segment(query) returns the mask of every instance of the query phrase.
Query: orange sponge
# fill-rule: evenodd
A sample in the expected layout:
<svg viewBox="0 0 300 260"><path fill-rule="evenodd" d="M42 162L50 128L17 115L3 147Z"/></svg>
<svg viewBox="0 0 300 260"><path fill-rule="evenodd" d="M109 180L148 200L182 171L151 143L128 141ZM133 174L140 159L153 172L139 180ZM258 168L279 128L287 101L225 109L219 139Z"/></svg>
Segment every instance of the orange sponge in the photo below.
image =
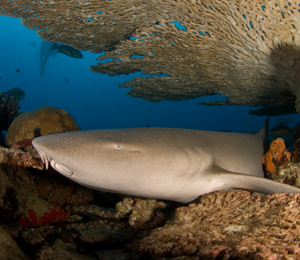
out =
<svg viewBox="0 0 300 260"><path fill-rule="evenodd" d="M279 166L284 166L290 162L291 154L285 146L284 140L282 138L278 138L274 140L273 140L270 146L270 150L264 155L262 159L262 163L264 164L267 171L271 173L275 173L276 171L276 166L281 167Z"/></svg>

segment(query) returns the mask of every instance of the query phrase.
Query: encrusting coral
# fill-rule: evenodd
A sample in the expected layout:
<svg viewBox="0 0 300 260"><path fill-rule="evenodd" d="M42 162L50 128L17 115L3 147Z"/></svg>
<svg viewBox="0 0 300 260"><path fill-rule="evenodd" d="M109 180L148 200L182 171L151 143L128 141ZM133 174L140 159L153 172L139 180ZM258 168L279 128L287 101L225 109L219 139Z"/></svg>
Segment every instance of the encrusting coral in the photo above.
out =
<svg viewBox="0 0 300 260"><path fill-rule="evenodd" d="M56 108L47 106L43 106L33 111L26 112L16 118L11 124L8 129L6 139L6 143L8 146L17 148L21 147L26 148L32 146L31 142L34 137L57 133L80 130L79 128L73 119L66 111Z"/></svg>
<svg viewBox="0 0 300 260"><path fill-rule="evenodd" d="M205 105L229 105L234 104L266 107L259 110L257 114L279 114L300 112L300 97L298 72L300 68L300 59L299 0L291 1L266 0L258 1L239 1L225 0L215 1L201 0L189 1L157 0L142 1L138 0L110 1L89 0L85 1L43 1L20 0L16 1L1 1L0 6L0 14L15 17L21 17L24 25L37 31L40 37L46 41L59 42L80 49L95 52L107 51L100 59L98 65L90 67L92 71L113 75L133 73L137 71L158 76L145 78L137 77L132 81L125 83L121 87L133 88L128 95L153 101L190 99L205 95L220 93L229 99L224 102L206 102Z"/></svg>

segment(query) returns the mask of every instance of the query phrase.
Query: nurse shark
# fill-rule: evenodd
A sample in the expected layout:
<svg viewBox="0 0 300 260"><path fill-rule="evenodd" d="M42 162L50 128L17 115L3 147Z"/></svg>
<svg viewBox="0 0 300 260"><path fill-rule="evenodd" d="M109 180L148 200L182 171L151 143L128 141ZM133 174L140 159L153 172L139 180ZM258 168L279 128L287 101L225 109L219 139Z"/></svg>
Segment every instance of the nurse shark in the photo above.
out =
<svg viewBox="0 0 300 260"><path fill-rule="evenodd" d="M98 190L149 198L170 200L187 203L195 199L201 195L220 190L236 188L265 193L285 192L290 193L296 193L300 192L298 188L263 178L262 159L264 151L263 143L266 138L267 124L257 134L250 134L206 131L186 129L160 128L143 128L100 130L78 131L49 135L35 138L32 143L48 169L49 163L57 171L68 178L84 186Z"/></svg>

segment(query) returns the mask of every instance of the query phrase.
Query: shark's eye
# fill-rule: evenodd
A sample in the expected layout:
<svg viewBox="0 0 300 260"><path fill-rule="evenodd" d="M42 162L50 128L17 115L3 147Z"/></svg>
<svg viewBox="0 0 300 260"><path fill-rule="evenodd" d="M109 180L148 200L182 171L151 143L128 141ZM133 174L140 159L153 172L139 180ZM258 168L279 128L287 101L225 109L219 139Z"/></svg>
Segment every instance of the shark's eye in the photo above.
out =
<svg viewBox="0 0 300 260"><path fill-rule="evenodd" d="M123 147L121 145L115 144L114 147L116 150L119 150Z"/></svg>

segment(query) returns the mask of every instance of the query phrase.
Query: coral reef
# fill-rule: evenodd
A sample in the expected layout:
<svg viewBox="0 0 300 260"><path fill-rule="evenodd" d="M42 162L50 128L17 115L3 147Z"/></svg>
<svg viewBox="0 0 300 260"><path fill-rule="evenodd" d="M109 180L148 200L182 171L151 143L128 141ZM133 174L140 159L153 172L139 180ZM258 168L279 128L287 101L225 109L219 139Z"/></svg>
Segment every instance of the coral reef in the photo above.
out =
<svg viewBox="0 0 300 260"><path fill-rule="evenodd" d="M7 131L9 126L16 117L20 115L21 114L17 112L20 108L19 101L15 101L13 95L8 98L8 94L5 92L1 92L0 95L0 141L0 145L4 145L4 142L2 134L3 131Z"/></svg>
<svg viewBox="0 0 300 260"><path fill-rule="evenodd" d="M136 245L135 249L143 256L149 256L145 259L299 259L299 254L300 250L298 233L300 232L300 225L298 216L300 213L300 194L292 194L288 196L285 194L275 194L266 196L262 196L244 191L237 190L233 191L220 191L202 196L199 204L191 204L187 207L180 207L176 211L174 220L162 227L156 229L148 236L144 238Z"/></svg>
<svg viewBox="0 0 300 260"><path fill-rule="evenodd" d="M288 165L290 161L291 155L291 153L286 149L284 140L282 138L278 138L274 140L273 140L270 146L270 150L263 156L263 164L265 165L267 173L274 173L278 171L280 167L284 167Z"/></svg>
<svg viewBox="0 0 300 260"><path fill-rule="evenodd" d="M6 92L2 92L1 94L0 92L0 131L7 131L9 126L14 119L19 115L18 111L20 108L19 102L18 101L14 101L14 97L12 96L8 99Z"/></svg>
<svg viewBox="0 0 300 260"><path fill-rule="evenodd" d="M24 113L16 118L11 124L7 132L6 140L6 144L11 147L19 148L20 147L27 148L31 146L31 142L33 138L38 136L51 134L64 132L80 130L76 124L73 119L66 111L57 108L46 106L44 106L32 111Z"/></svg>
<svg viewBox="0 0 300 260"><path fill-rule="evenodd" d="M299 163L300 161L300 139L297 139L294 144L293 147L293 152L292 161L295 162Z"/></svg>
<svg viewBox="0 0 300 260"><path fill-rule="evenodd" d="M262 160L265 170L266 174L269 178L282 183L289 184L295 186L300 187L300 172L298 168L300 147L299 146L300 142L295 142L293 148L293 152L291 152L286 148L284 140L282 138L278 138L273 140L271 144L268 152L264 155Z"/></svg>
<svg viewBox="0 0 300 260"><path fill-rule="evenodd" d="M136 0L114 1L68 1L38 2L27 0L16 1L1 1L0 6L0 14L15 17L21 17L24 25L31 29L35 29L41 38L47 41L58 42L79 49L97 52L107 51L104 55L97 59L102 62L90 67L92 71L111 75L126 74L141 71L145 74L160 75L153 77L137 77L132 81L125 83L121 87L132 88L127 95L152 101L171 100L181 100L219 93L228 98L227 102L212 102L205 105L236 105L265 106L256 114L265 114L292 113L300 110L299 89L300 50L299 11L300 0L285 2L275 0L249 1L233 1L229 0L211 1L188 1L156 0L144 1Z"/></svg>
<svg viewBox="0 0 300 260"><path fill-rule="evenodd" d="M42 162L40 157L32 147L31 141L35 137L42 135L79 130L79 128L76 124L73 119L66 111L51 107L45 106L32 111L24 113L16 118L9 127L6 138L6 142L11 148L5 148L0 146L0 163L11 164L26 167L35 168L40 170L44 169L44 165ZM9 104L14 102L12 98ZM13 106L18 108L17 103ZM9 111L10 106L8 106Z"/></svg>
<svg viewBox="0 0 300 260"><path fill-rule="evenodd" d="M126 197L122 200L119 196L109 195L83 187L57 174L54 170L42 171L29 170L18 166L0 165L0 219L0 226L6 227L9 236L13 237L19 244L27 246L21 249L30 257L36 254L41 260L46 253L54 260L56 255L60 255L60 259L90 259L93 252L99 255L113 254L113 252L105 252L109 243L113 250L125 245L129 241L143 237L153 228L163 225L167 218L166 209L170 210L170 204L146 199ZM125 255L129 254L122 251L117 254ZM0 259L3 255L0 251Z"/></svg>
<svg viewBox="0 0 300 260"><path fill-rule="evenodd" d="M19 149L12 148L8 149L9 148L4 148L0 146L0 164L3 163L8 164L12 164L24 167L36 168L37 169L42 170L44 169L44 165L39 155L35 153L31 153L23 151Z"/></svg>
<svg viewBox="0 0 300 260"><path fill-rule="evenodd" d="M17 244L12 238L9 233L5 229L0 226L0 258L4 260L8 259L25 260L29 260L30 258L19 248Z"/></svg>
<svg viewBox="0 0 300 260"><path fill-rule="evenodd" d="M69 219L69 213L63 210L62 208L55 205L51 205L47 202L44 200L37 198L31 198L26 201L26 202L22 207L24 213L19 222L23 227L34 227L44 225L48 223L52 223L65 221L65 220Z"/></svg>

